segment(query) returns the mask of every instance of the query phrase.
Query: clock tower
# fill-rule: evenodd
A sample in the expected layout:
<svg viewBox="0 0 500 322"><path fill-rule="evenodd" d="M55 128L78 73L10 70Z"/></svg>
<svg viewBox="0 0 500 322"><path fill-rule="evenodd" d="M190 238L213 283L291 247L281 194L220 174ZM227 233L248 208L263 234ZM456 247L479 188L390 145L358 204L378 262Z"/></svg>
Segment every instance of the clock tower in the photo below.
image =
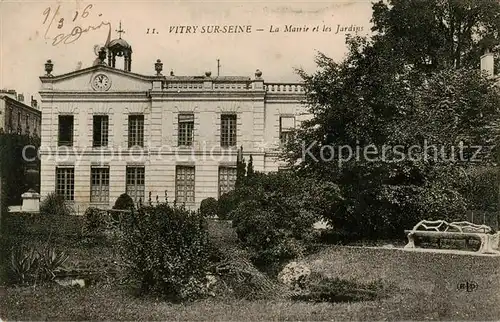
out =
<svg viewBox="0 0 500 322"><path fill-rule="evenodd" d="M124 71L131 71L132 48L121 36L122 33L125 33L121 26L121 20L118 28L120 29L116 30L119 35L118 39L111 40L107 46L108 56L108 66L116 68L116 57L124 57Z"/></svg>

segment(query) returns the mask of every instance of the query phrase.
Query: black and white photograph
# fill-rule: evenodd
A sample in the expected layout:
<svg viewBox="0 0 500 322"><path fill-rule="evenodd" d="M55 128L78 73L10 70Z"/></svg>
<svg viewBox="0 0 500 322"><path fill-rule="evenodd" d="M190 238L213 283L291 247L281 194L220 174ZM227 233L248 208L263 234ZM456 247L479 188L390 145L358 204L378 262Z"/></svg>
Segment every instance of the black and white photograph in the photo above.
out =
<svg viewBox="0 0 500 322"><path fill-rule="evenodd" d="M332 0L328 1L186 0L0 0L0 321L20 321L488 321L500 321L500 0Z"/></svg>

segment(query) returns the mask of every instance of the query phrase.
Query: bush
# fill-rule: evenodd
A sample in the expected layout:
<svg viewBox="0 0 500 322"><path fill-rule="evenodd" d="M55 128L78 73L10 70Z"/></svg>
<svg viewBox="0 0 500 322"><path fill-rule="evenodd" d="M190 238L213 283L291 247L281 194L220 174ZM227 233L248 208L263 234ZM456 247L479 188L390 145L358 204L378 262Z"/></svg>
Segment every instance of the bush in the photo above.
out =
<svg viewBox="0 0 500 322"><path fill-rule="evenodd" d="M219 296L226 297L232 297L238 299L254 300L275 298L280 295L286 296L288 293L286 289L276 281L260 271L256 268L243 252L233 249L225 252L222 259L216 264L216 274L219 282L216 289Z"/></svg>
<svg viewBox="0 0 500 322"><path fill-rule="evenodd" d="M9 212L8 211L7 194L5 187L1 187L0 190L1 195L0 198L1 198L0 203L0 212L2 216L0 219L1 220L3 220L3 215L4 215ZM0 222L0 227L2 226L2 222ZM2 232L0 230L0 236ZM2 181L3 183L3 180Z"/></svg>
<svg viewBox="0 0 500 322"><path fill-rule="evenodd" d="M226 220L232 219L231 217L231 213L237 206L239 202L238 193L234 190L228 192L223 194L219 197L218 204L218 210L217 214L219 218L219 219Z"/></svg>
<svg viewBox="0 0 500 322"><path fill-rule="evenodd" d="M484 167L477 167L468 171L467 176L467 188L464 194L467 197L468 209L491 211L497 211L498 207L498 178L499 174L497 168L493 167L488 168Z"/></svg>
<svg viewBox="0 0 500 322"><path fill-rule="evenodd" d="M63 197L59 196L54 192L48 194L44 200L42 200L40 207L40 214L48 216L67 216L71 215L72 211L71 207L66 202Z"/></svg>
<svg viewBox="0 0 500 322"><path fill-rule="evenodd" d="M421 220L436 220L457 221L466 220L466 205L463 198L453 190L433 183L433 186L420 187L415 185L404 186L392 185L384 185L380 187L367 188L361 191L353 191L345 192L346 200L338 207L338 211L334 212L327 218L334 229L350 233L360 239L376 240L381 239L405 239L404 229L410 229Z"/></svg>
<svg viewBox="0 0 500 322"><path fill-rule="evenodd" d="M288 260L303 256L310 250L315 238L314 223L319 220L324 212L333 210L339 199L338 187L329 183L323 183L310 179L300 178L292 173L280 172L282 173L256 174L252 180L247 182L237 189L240 201L235 210L231 214L236 232L242 244L252 252L252 258L255 264L259 267L268 269L270 273L276 273L282 263Z"/></svg>
<svg viewBox="0 0 500 322"><path fill-rule="evenodd" d="M333 278L325 277L317 273L312 273L310 279L310 283L305 290L292 296L292 299L297 300L319 302L345 302L366 301L370 301L387 296L388 291L387 288L380 280L368 283L362 283L351 280L345 280L337 278Z"/></svg>
<svg viewBox="0 0 500 322"><path fill-rule="evenodd" d="M121 243L121 247L124 260L128 263L130 277L138 281L143 292L152 292L174 300L186 300L209 295L207 274L210 264L209 259L211 252L206 221L200 213L187 210L182 206L161 204L156 206L141 207L138 211L133 211L123 219L123 231Z"/></svg>
<svg viewBox="0 0 500 322"><path fill-rule="evenodd" d="M58 252L51 248L39 249L32 247L17 246L11 253L10 272L12 277L11 280L16 284L20 284L22 285L53 280L56 272L60 270L68 259L68 255L63 252Z"/></svg>
<svg viewBox="0 0 500 322"><path fill-rule="evenodd" d="M200 205L200 209L199 209L202 215L206 217L214 217L217 215L218 211L218 203L216 199L211 197L210 197L203 200L202 201Z"/></svg>
<svg viewBox="0 0 500 322"><path fill-rule="evenodd" d="M134 202L132 198L128 195L126 193L122 193L117 199L113 207L113 209L122 210L127 210L134 209Z"/></svg>
<svg viewBox="0 0 500 322"><path fill-rule="evenodd" d="M84 216L85 220L84 225L85 232L88 234L102 234L106 227L106 222L102 213L102 211L94 207L90 207L85 210Z"/></svg>

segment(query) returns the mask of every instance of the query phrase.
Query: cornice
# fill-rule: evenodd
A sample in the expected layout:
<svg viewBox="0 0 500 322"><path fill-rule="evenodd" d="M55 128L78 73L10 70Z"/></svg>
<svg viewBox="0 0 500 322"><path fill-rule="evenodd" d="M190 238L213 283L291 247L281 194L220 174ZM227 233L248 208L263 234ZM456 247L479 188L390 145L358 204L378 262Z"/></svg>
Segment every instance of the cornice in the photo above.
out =
<svg viewBox="0 0 500 322"><path fill-rule="evenodd" d="M163 81L166 79L165 76L153 76L143 75L111 67L104 65L98 65L59 75L53 76L47 76L47 75L39 77L42 83L51 83L74 77L81 75L87 74L93 71L106 71L112 73L130 77L138 79L145 81Z"/></svg>
<svg viewBox="0 0 500 322"><path fill-rule="evenodd" d="M300 101L305 100L306 97L305 94L293 94L287 93L289 94L275 93L271 93L267 92L266 95L266 101L281 102L296 101Z"/></svg>
<svg viewBox="0 0 500 322"><path fill-rule="evenodd" d="M113 149L84 148L80 147L68 147L72 150L61 149L55 146L42 146L39 151L41 156L66 156L70 157L93 156L112 156L117 158L136 157L140 156L147 158L162 156L180 156L185 157L190 156L205 157L201 161L208 160L210 156L231 156L236 157L239 153L237 149L219 149L207 150L199 149L195 150L185 149L177 147L173 147L169 150L163 150L161 146L154 146L142 149L129 149L125 147L117 147ZM260 150L245 150L244 155L263 156L268 154Z"/></svg>
<svg viewBox="0 0 500 322"><path fill-rule="evenodd" d="M176 91L171 90L165 91L151 91L150 94L152 99L157 100L175 100L185 98L190 98L194 97L199 98L215 99L226 98L242 98L259 99L263 100L265 96L265 92L262 90L240 90L226 91L207 89L202 90Z"/></svg>
<svg viewBox="0 0 500 322"><path fill-rule="evenodd" d="M39 92L42 102L47 101L79 102L101 102L106 101L110 102L115 101L125 101L129 102L133 101L146 102L150 102L148 91L134 92L129 91L117 92L105 92L83 91L64 91L42 90Z"/></svg>
<svg viewBox="0 0 500 322"><path fill-rule="evenodd" d="M236 100L247 101L263 101L273 103L288 103L292 102L301 103L305 100L305 95L301 94L283 94L275 93L271 94L260 90L226 91L209 90L189 91L111 91L107 92L85 91L70 91L48 90L41 90L39 93L43 101L84 101L89 102L112 101L140 101L144 102L185 101L190 101L194 100L203 101L232 101Z"/></svg>

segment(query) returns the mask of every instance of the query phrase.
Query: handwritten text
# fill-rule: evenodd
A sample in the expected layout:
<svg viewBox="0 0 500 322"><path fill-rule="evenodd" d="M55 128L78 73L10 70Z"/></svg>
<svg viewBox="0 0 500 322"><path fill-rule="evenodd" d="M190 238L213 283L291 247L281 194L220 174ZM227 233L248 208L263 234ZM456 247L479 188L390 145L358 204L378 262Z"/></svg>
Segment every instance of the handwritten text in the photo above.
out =
<svg viewBox="0 0 500 322"><path fill-rule="evenodd" d="M61 17L60 10L61 6L59 4L54 12L50 6L46 8L43 13L44 18L43 22L44 26L48 22L44 37L52 40L52 45L56 46L60 44L69 44L78 40L82 34L99 29L104 26L107 26L110 33L111 29L111 23L109 22L102 21L97 25L87 25L85 28L79 25L73 26L69 33L61 32L53 37L49 37L48 35L51 30L53 24L57 19L57 29L61 29L65 27L65 18ZM74 22L77 20L81 20L89 17L93 5L89 4L84 9L81 14L77 11L71 16L72 20L69 22ZM99 18L102 14L98 14Z"/></svg>

